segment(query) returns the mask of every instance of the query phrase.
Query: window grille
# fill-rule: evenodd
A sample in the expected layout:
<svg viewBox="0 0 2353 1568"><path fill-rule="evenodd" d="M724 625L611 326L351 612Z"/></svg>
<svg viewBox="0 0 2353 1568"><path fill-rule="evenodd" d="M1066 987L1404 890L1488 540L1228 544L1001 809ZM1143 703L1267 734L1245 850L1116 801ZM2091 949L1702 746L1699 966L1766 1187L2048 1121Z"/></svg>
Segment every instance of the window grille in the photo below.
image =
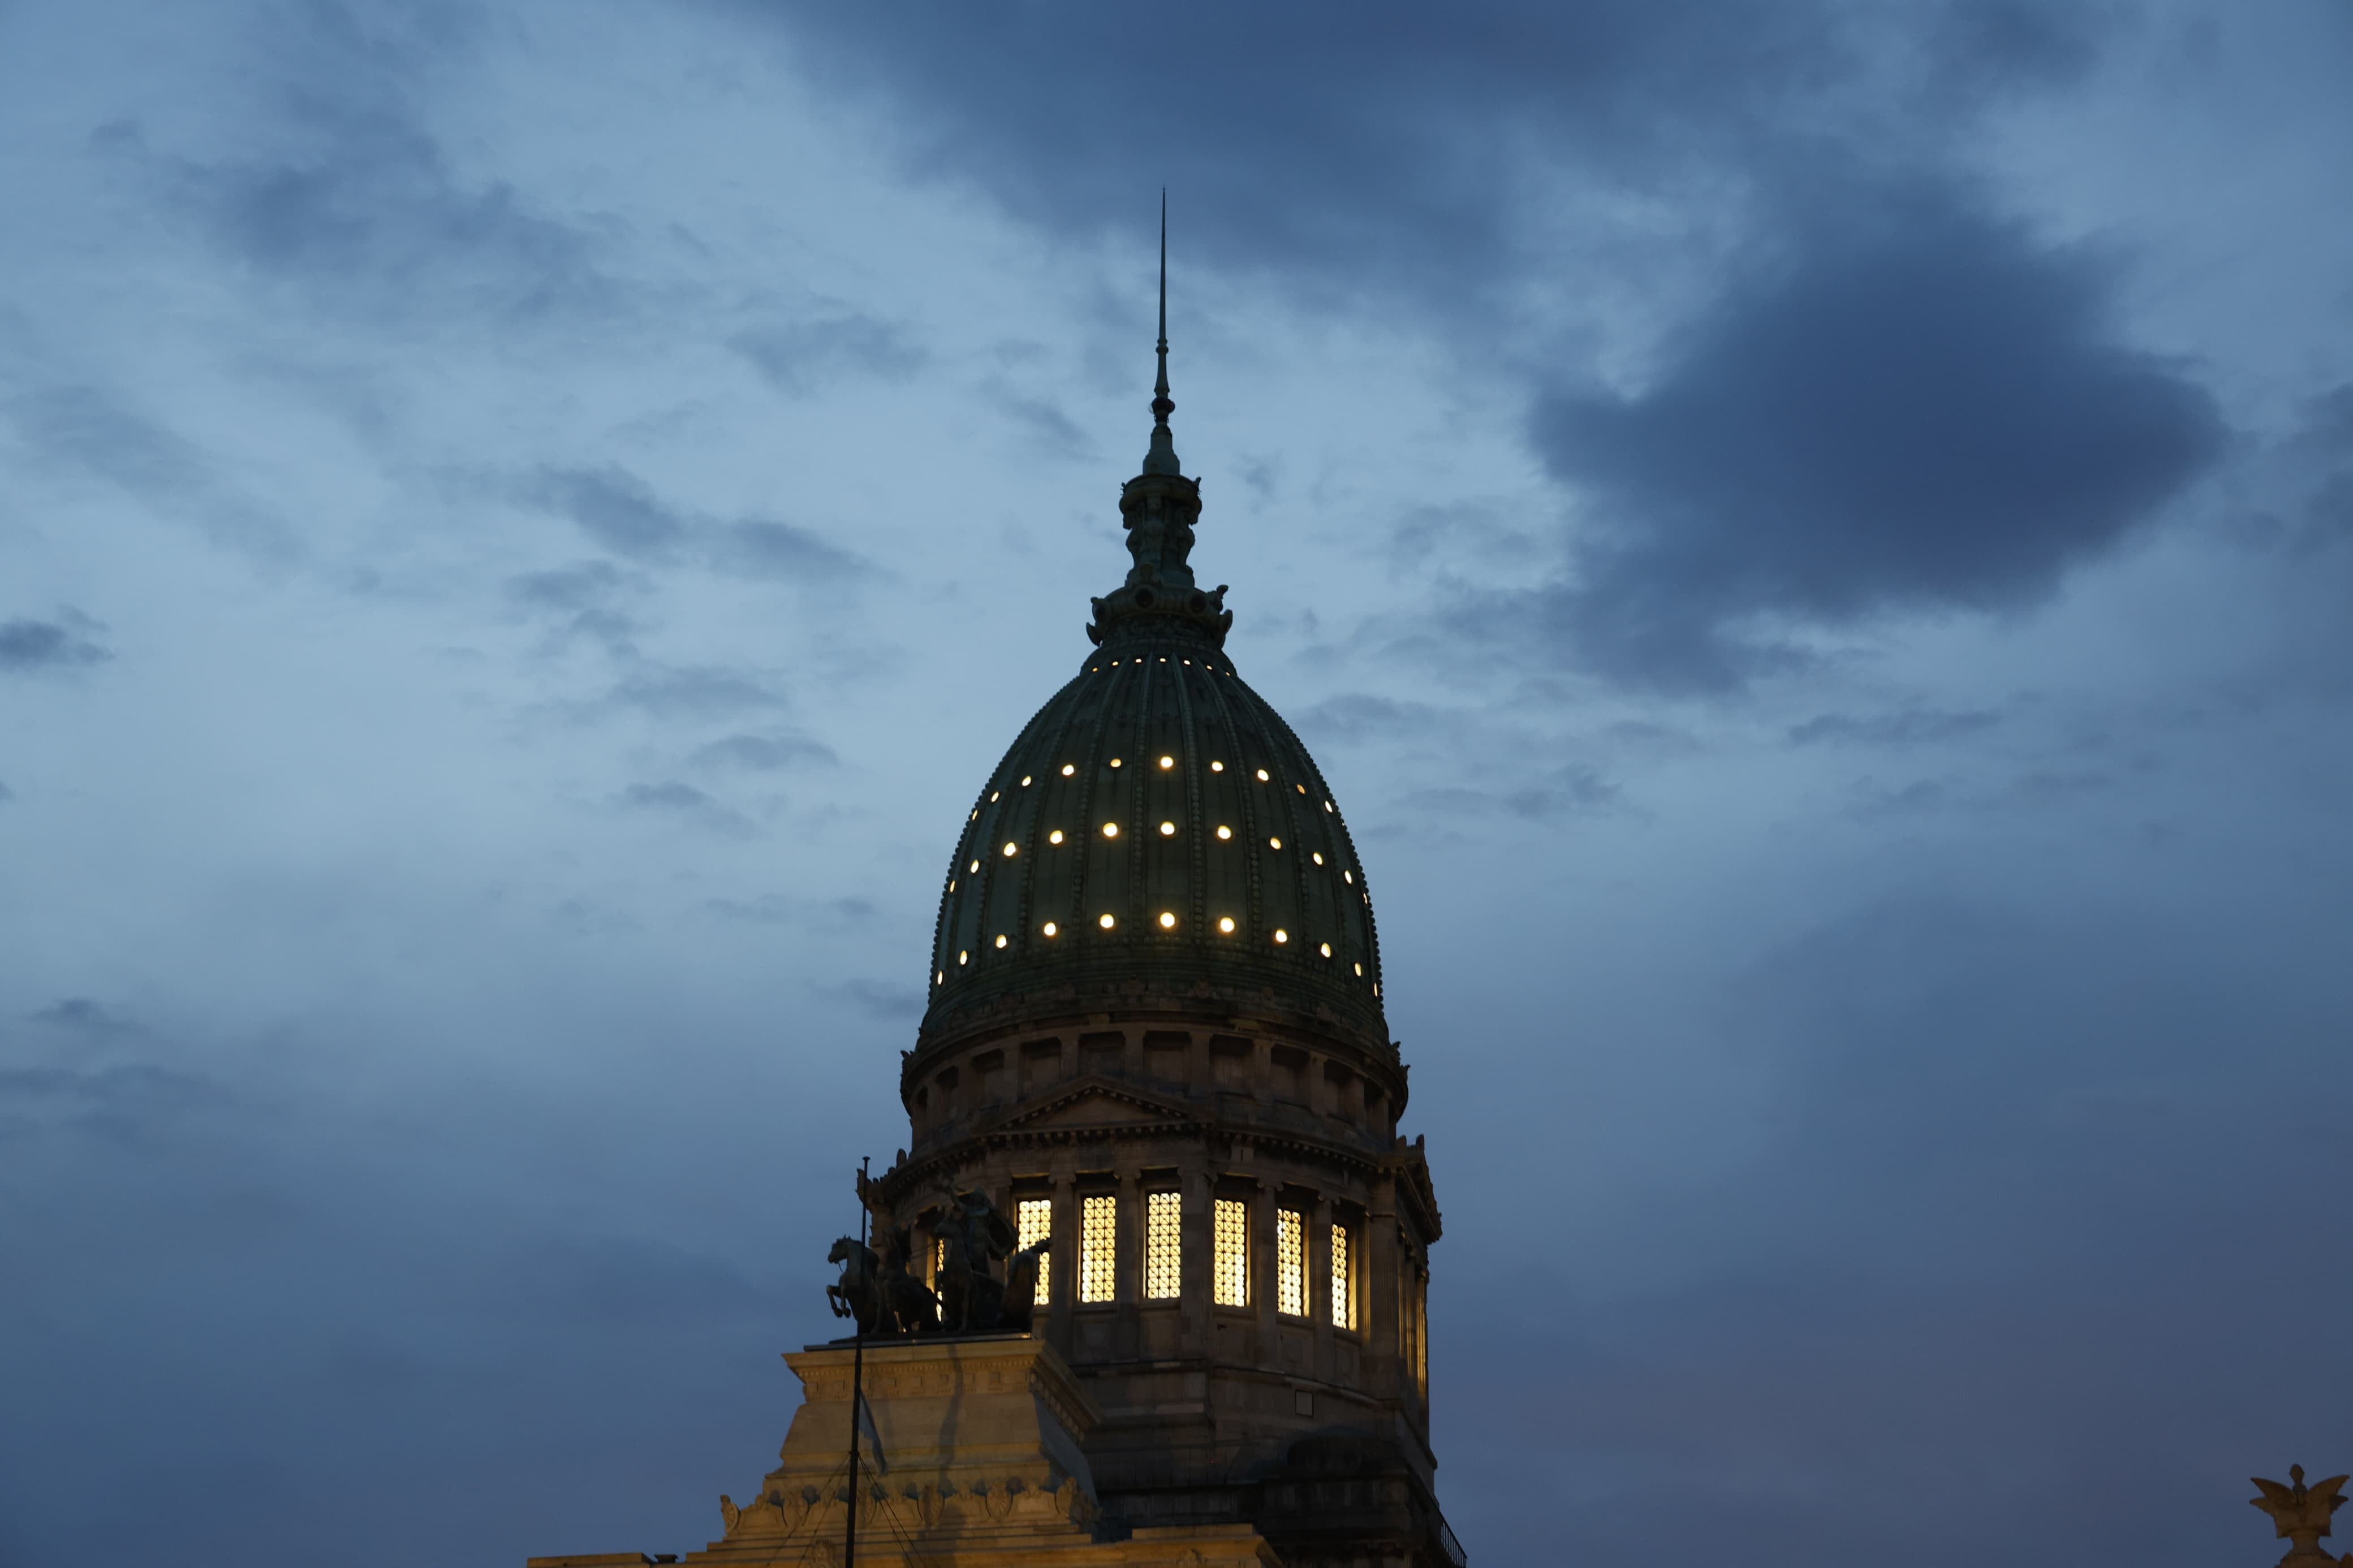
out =
<svg viewBox="0 0 2353 1568"><path fill-rule="evenodd" d="M1085 1196L1082 1205L1081 1249L1079 1266L1079 1300L1087 1302L1107 1302L1114 1299L1116 1247L1116 1196L1110 1194Z"/></svg>
<svg viewBox="0 0 2353 1568"><path fill-rule="evenodd" d="M1146 1198L1146 1228L1145 1270L1145 1296L1151 1300L1173 1300L1181 1292L1181 1194L1173 1191L1151 1193Z"/></svg>
<svg viewBox="0 0 2353 1568"><path fill-rule="evenodd" d="M1330 1232L1331 1320L1335 1327L1354 1331L1357 1327L1353 1274L1353 1258L1350 1231L1344 1226L1335 1224Z"/></svg>
<svg viewBox="0 0 2353 1568"><path fill-rule="evenodd" d="M1303 1215L1297 1210L1285 1208L1276 1211L1276 1235L1278 1310L1288 1317L1306 1316L1306 1299Z"/></svg>
<svg viewBox="0 0 2353 1568"><path fill-rule="evenodd" d="M1017 1248L1024 1249L1051 1236L1051 1200L1048 1198L1021 1199L1017 1205L1018 1231ZM1032 1303L1042 1308L1050 1302L1050 1261L1052 1254L1039 1260Z"/></svg>
<svg viewBox="0 0 2353 1568"><path fill-rule="evenodd" d="M1249 1272L1247 1250L1247 1205L1240 1199L1217 1199L1214 1207L1213 1300L1217 1304L1240 1307L1248 1305Z"/></svg>

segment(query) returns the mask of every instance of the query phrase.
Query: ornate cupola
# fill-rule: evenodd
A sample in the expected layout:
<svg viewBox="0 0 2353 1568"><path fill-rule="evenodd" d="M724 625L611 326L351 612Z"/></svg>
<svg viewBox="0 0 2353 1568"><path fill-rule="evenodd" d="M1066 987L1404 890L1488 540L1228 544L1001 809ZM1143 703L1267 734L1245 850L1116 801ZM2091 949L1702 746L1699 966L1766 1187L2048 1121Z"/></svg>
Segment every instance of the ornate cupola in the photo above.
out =
<svg viewBox="0 0 2353 1568"><path fill-rule="evenodd" d="M1084 1441L1109 1533L1220 1520L1254 1526L1291 1565L1461 1563L1434 1498L1425 1305L1429 1252L1441 1227L1420 1141L1398 1137L1408 1072L1383 1017L1380 958L1366 875L1332 787L1304 746L1227 656L1226 588L1202 589L1189 563L1201 508L1199 481L1182 473L1169 423L1164 221L1160 337L1150 447L1118 503L1132 563L1122 584L1095 601L1082 667L1030 719L976 794L947 869L926 981L930 1002L900 1079L913 1137L871 1200L887 1224L910 1230L919 1275L934 1269L954 1194L983 1194L1029 1246L1051 1237L1039 1269L1033 1331L1063 1357L1101 1415Z"/></svg>

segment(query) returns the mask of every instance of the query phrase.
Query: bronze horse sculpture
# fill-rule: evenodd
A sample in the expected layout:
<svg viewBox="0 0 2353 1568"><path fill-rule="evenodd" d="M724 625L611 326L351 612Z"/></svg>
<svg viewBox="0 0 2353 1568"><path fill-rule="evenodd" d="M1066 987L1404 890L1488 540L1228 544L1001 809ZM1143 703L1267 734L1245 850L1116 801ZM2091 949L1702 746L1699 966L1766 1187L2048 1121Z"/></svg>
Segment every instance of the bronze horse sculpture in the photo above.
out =
<svg viewBox="0 0 2353 1568"><path fill-rule="evenodd" d="M843 1236L833 1244L827 1260L842 1266L839 1282L827 1286L828 1301L836 1316L855 1318L860 1336L899 1336L935 1331L939 1326L938 1306L933 1293L905 1269L906 1242L904 1231L895 1233L889 1263L853 1237Z"/></svg>

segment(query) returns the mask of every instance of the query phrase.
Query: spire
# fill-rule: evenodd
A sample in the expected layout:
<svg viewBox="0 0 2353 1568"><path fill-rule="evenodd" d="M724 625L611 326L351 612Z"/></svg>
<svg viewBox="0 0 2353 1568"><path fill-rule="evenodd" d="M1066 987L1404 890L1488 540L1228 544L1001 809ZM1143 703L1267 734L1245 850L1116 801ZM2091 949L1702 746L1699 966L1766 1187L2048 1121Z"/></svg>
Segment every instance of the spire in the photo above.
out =
<svg viewBox="0 0 2353 1568"><path fill-rule="evenodd" d="M1169 396L1167 372L1166 296L1166 194L1163 187L1161 216L1157 373L1152 406L1155 421L1142 472L1148 475L1181 475L1181 466L1173 447L1173 437L1167 422L1175 405Z"/></svg>

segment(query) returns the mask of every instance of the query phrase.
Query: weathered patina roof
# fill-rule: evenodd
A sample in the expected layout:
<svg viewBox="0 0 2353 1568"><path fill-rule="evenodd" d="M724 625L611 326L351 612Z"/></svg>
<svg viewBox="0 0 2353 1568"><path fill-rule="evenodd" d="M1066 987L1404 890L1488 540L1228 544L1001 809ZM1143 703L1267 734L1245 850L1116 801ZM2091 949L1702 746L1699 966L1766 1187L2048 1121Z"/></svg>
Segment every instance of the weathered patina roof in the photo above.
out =
<svg viewBox="0 0 2353 1568"><path fill-rule="evenodd" d="M1013 995L1140 980L1174 993L1193 985L1272 994L1305 1012L1326 1007L1385 1040L1376 928L1365 877L1334 795L1309 752L1272 708L1240 679L1222 648L1231 620L1220 588L1201 590L1189 566L1199 483L1178 471L1168 426L1164 260L1163 314L1152 443L1141 473L1124 486L1120 503L1133 565L1121 587L1093 602L1092 650L1075 677L1031 718L977 795L945 879L933 959L926 1035L959 1010Z"/></svg>

